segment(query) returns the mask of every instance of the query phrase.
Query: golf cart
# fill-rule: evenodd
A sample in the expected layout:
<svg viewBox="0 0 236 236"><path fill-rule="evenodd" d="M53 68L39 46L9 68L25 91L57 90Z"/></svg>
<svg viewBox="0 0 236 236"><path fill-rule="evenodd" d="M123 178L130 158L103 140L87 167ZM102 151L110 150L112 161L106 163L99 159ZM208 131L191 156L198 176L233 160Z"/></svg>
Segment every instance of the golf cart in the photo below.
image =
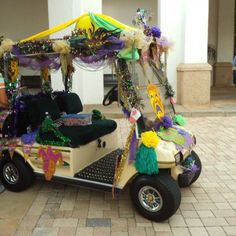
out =
<svg viewBox="0 0 236 236"><path fill-rule="evenodd" d="M74 20L15 43L4 39L1 46L5 48L4 57L4 70L6 79L6 88L8 92L10 101L10 111L2 114L1 135L0 180L7 190L16 192L25 190L33 184L35 177L42 177L49 181L57 181L112 192L114 196L129 183L132 202L138 211L146 218L155 221L164 221L173 215L179 207L181 200L180 187L189 186L197 180L201 171L201 161L193 149L196 143L195 136L181 126L185 119L175 112L173 100L174 93L166 77L166 54L169 46L157 27L150 28L146 26L141 30L127 26L105 15L89 13ZM104 117L100 111L94 110L90 113L83 113L83 107L78 94L71 92L72 78L75 64L84 68L102 69L106 65L114 65L117 81L118 102L130 126L130 130L124 147L118 147L118 135L116 121ZM40 92L35 94L24 94L19 73L21 67L29 67L41 72L42 84ZM65 87L64 91L52 91L50 84L50 72L59 68L62 72L62 77ZM75 23L77 28L70 35L58 40L50 39L43 40L39 39Z"/></svg>

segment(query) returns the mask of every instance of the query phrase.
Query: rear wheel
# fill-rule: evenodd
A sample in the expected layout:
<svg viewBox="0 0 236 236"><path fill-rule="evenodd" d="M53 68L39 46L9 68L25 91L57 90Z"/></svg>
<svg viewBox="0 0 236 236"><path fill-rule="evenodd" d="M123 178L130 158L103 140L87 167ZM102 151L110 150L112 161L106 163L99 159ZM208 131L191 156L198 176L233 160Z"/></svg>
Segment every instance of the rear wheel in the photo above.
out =
<svg viewBox="0 0 236 236"><path fill-rule="evenodd" d="M134 205L141 215L148 219L159 222L167 219L173 215L179 207L181 200L181 193L177 183L167 172L162 172L157 175L150 176L146 175L140 175L135 178L131 185L130 193L132 201Z"/></svg>
<svg viewBox="0 0 236 236"><path fill-rule="evenodd" d="M0 159L0 179L2 183L5 187L7 189L14 192L18 192L26 189L31 186L34 181L35 177L34 173L32 169L28 163L18 154L15 153L13 157L11 158L9 153L3 153L1 158Z"/></svg>

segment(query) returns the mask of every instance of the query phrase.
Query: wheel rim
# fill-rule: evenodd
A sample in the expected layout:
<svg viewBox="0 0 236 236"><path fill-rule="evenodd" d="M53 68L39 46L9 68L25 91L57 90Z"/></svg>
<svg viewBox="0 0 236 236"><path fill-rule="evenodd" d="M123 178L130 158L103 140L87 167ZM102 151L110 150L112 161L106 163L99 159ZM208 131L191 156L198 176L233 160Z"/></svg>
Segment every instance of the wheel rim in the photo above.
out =
<svg viewBox="0 0 236 236"><path fill-rule="evenodd" d="M139 200L142 206L147 210L152 212L156 212L160 210L161 209L163 204L163 200L160 193L154 188L150 186L145 186L140 189L138 194Z"/></svg>
<svg viewBox="0 0 236 236"><path fill-rule="evenodd" d="M18 182L19 178L19 174L18 170L14 164L10 163L6 163L3 168L3 176L6 181L10 184L14 184Z"/></svg>

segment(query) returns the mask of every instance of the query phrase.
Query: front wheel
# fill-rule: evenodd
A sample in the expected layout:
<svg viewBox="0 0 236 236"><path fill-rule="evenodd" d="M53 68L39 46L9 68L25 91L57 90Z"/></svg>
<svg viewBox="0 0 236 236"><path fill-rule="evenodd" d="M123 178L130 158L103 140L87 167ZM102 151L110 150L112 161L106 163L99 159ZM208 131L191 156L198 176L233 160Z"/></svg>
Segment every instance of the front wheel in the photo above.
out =
<svg viewBox="0 0 236 236"><path fill-rule="evenodd" d="M181 193L177 183L167 172L162 172L157 175L147 176L149 175L138 175L131 184L130 191L132 201L134 205L141 215L148 219L158 222L163 221L167 219L173 215L179 207L181 200Z"/></svg>
<svg viewBox="0 0 236 236"><path fill-rule="evenodd" d="M35 176L33 171L29 164L19 155L15 153L13 157L11 158L9 154L10 153L3 153L1 158L0 159L0 179L5 188L11 191L16 192L22 191L28 188L34 182Z"/></svg>
<svg viewBox="0 0 236 236"><path fill-rule="evenodd" d="M194 183L198 179L200 175L202 170L202 166L201 161L199 157L196 152L192 151L190 155L183 161L182 165L185 167L189 161L189 160L194 162L195 167L195 171L192 173L191 171L186 174L180 174L178 178L179 186L182 187L188 187Z"/></svg>

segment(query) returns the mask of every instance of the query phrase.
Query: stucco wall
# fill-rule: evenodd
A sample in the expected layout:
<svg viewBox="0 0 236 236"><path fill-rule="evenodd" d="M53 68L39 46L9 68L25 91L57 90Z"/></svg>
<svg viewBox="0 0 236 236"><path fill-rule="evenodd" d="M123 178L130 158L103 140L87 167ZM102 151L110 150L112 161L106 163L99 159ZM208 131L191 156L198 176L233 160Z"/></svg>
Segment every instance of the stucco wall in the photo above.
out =
<svg viewBox="0 0 236 236"><path fill-rule="evenodd" d="M224 1L226 0L219 0L219 14L218 23L219 21L218 30L218 40L217 57L217 61L220 62L232 62L233 58L234 46L234 7L235 2L234 0L230 0Z"/></svg>
<svg viewBox="0 0 236 236"><path fill-rule="evenodd" d="M157 0L134 0L136 1L121 0L117 1L113 0L103 0L102 3L102 9L103 13L109 15L125 24L132 25L132 20L135 15L138 8L143 8L151 12L153 17L150 23L150 25L156 25L157 23Z"/></svg>
<svg viewBox="0 0 236 236"><path fill-rule="evenodd" d="M218 23L218 16L219 0L209 0L209 20L208 37L208 43L215 46L217 45L217 41Z"/></svg>
<svg viewBox="0 0 236 236"><path fill-rule="evenodd" d="M13 40L18 40L39 32L48 28L48 15L47 0L26 0L10 1L2 0L0 6L1 10L0 17L0 35L4 35L4 36L12 39Z"/></svg>

